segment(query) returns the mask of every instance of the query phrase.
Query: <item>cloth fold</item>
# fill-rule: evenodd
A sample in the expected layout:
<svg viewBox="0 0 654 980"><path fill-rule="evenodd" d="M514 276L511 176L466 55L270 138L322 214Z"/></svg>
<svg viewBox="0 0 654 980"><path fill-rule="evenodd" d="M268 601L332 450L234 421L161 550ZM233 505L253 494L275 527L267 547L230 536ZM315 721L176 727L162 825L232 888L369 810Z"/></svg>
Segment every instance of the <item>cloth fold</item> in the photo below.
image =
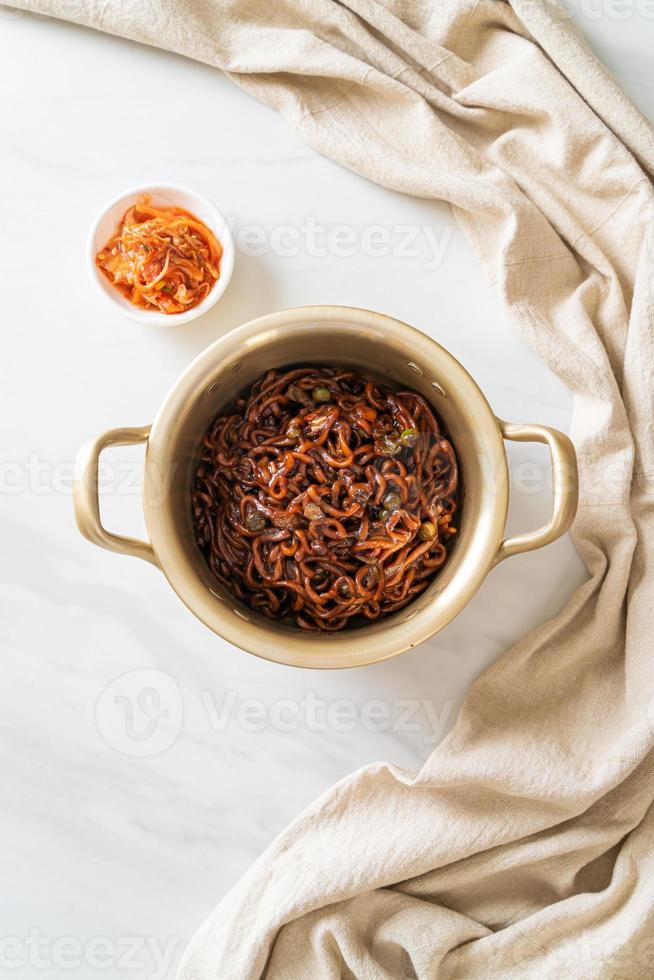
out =
<svg viewBox="0 0 654 980"><path fill-rule="evenodd" d="M416 774L381 764L353 773L313 804L270 846L200 929L179 970L183 980L293 980L433 978L649 978L654 976L654 813L654 673L652 669L654 524L652 413L654 286L654 132L577 35L565 11L550 0L238 0L9 0L13 4L170 49L222 68L240 85L278 111L321 153L391 189L449 201L516 327L574 393L573 432L580 459L581 499L573 536L590 576L556 619L543 625L501 658L471 689L454 729Z"/></svg>

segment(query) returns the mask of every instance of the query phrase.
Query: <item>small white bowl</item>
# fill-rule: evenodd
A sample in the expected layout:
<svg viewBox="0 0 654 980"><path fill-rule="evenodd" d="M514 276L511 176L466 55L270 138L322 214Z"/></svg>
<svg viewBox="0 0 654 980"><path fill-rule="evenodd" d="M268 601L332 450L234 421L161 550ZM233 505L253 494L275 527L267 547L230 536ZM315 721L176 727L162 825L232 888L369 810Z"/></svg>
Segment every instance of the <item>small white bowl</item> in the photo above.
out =
<svg viewBox="0 0 654 980"><path fill-rule="evenodd" d="M121 193L103 208L91 227L87 244L87 262L91 278L107 301L125 317L135 322L153 325L176 325L188 322L210 310L226 290L232 274L235 256L233 240L225 217L206 197L181 185L169 183L157 183L135 187ZM110 282L96 265L95 257L115 233L125 212L147 194L154 206L176 206L184 208L203 222L214 234L223 248L219 278L203 301L189 310L178 314L167 314L136 307Z"/></svg>

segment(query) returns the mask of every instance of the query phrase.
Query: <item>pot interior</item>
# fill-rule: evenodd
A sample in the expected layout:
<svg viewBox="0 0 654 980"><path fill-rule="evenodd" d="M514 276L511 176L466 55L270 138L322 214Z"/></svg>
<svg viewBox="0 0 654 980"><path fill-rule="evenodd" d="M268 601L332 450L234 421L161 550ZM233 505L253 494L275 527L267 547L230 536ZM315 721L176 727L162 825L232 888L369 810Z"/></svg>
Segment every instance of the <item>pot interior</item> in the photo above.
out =
<svg viewBox="0 0 654 980"><path fill-rule="evenodd" d="M378 314L320 307L314 315L298 310L263 318L229 333L195 361L173 389L154 423L146 457L145 502L147 527L163 571L184 602L212 629L248 651L287 663L310 666L348 666L380 659L417 644L451 619L480 584L494 560L506 519L506 459L497 423L483 395L458 362L426 336ZM352 626L335 633L303 631L291 623L271 621L239 602L212 574L195 542L191 513L190 495L198 447L211 419L227 406L234 398L268 370L313 363L328 366L349 366L390 386L410 387L426 397L453 443L460 469L459 529L445 565L416 599L402 610L369 624Z"/></svg>

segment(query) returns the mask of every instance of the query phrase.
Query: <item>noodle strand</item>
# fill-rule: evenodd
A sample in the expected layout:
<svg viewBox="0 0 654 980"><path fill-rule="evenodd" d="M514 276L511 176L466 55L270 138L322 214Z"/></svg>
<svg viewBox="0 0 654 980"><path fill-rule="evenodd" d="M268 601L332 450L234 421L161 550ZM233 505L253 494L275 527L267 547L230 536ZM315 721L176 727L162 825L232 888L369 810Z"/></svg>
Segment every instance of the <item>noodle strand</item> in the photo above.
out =
<svg viewBox="0 0 654 980"><path fill-rule="evenodd" d="M310 367L268 372L227 410L212 421L199 447L192 492L192 514L196 540L212 573L239 599L268 618L292 618L301 629L338 631L358 620L372 621L401 609L423 591L448 558L448 544L456 531L458 468L455 453L424 397L414 391L393 391L346 369Z"/></svg>

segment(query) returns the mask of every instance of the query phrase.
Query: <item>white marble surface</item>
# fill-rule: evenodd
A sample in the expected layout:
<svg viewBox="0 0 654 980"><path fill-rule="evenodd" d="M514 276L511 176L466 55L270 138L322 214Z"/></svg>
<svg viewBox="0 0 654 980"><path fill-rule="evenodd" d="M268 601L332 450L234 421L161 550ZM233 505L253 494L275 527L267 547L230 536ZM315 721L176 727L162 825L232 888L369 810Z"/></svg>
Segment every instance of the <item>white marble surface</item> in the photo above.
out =
<svg viewBox="0 0 654 980"><path fill-rule="evenodd" d="M478 379L498 415L567 428L571 397L516 337L446 207L381 190L308 150L285 124L211 69L158 51L0 8L0 161L3 195L0 247L2 278L2 541L0 595L3 628L2 743L0 974L27 977L172 977L180 952L204 916L277 832L306 804L352 768L381 758L416 767L451 724L472 680L527 629L554 614L585 574L569 540L501 565L457 620L428 643L393 661L357 671L303 672L261 662L223 643L186 612L155 568L101 551L84 541L74 527L70 491L71 463L81 442L107 427L149 423L173 380L194 356L228 328L264 312L305 303L344 303L383 310L423 328L451 350ZM107 310L91 288L83 266L85 234L96 210L123 187L157 178L185 182L212 197L240 229L257 225L265 245L239 251L233 281L225 297L207 317L176 330L139 328ZM593 44L644 111L654 116L651 58L654 26L646 5L589 1L575 12ZM105 521L117 530L142 532L138 489L127 485L141 463L139 453L117 449L109 458L117 475L102 501ZM549 511L549 491L541 480L534 493L524 462L546 464L540 450L524 446L511 454L524 489L513 496L511 527L534 527ZM372 255L363 232L375 224L389 229L390 255ZM180 149L167 137L167 116L182 117L191 136ZM414 255L398 254L405 225L415 227ZM338 225L357 240L350 254L338 254Z"/></svg>

